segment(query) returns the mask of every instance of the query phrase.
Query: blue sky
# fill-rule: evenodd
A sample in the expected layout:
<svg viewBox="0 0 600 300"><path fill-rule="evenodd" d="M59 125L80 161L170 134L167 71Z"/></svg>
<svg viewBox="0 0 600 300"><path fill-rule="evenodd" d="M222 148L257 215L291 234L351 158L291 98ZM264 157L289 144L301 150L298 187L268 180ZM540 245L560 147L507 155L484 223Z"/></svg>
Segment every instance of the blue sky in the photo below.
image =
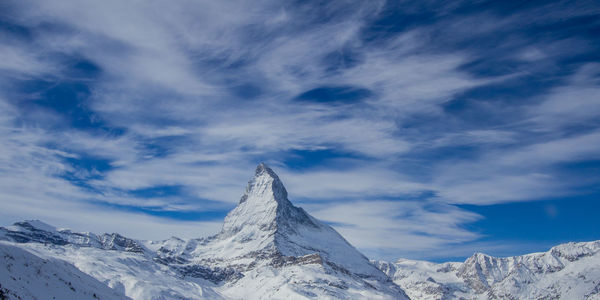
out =
<svg viewBox="0 0 600 300"><path fill-rule="evenodd" d="M266 162L281 176L293 202L333 226L369 257L391 259L402 257L441 261L463 259L476 251L503 256L544 250L557 243L600 239L600 171L600 5L594 1L265 1L39 1L19 0L0 3L0 217L5 225L18 220L36 218L63 227L100 232L117 231L137 238L198 237L217 232L226 213L235 206L257 163Z"/></svg>

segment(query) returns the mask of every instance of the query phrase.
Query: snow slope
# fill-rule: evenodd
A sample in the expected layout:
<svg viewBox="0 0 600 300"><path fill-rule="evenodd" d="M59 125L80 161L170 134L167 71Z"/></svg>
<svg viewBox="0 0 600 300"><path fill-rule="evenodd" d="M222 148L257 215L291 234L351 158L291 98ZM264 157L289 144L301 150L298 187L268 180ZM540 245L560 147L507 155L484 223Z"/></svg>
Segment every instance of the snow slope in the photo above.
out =
<svg viewBox="0 0 600 300"><path fill-rule="evenodd" d="M62 260L49 258L43 259L21 248L10 245L4 242L0 242L0 299L116 299L130 299L123 294L110 288L105 284L82 272L72 265Z"/></svg>

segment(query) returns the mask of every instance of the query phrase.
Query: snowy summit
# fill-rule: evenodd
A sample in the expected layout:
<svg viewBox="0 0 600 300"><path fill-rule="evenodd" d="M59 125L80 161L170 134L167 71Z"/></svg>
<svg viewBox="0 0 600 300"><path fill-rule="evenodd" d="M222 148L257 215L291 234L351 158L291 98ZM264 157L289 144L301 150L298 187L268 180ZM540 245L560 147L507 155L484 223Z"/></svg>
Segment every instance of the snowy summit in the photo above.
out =
<svg viewBox="0 0 600 300"><path fill-rule="evenodd" d="M287 197L287 192L283 184L273 170L262 162L256 169L254 177L249 181L247 188L237 207L226 216L222 231L215 239L214 246L217 250L214 254L220 253L228 257L243 257L256 252L284 257L300 257L311 255L317 259L363 276L384 277L380 270L374 267L365 256L360 253L332 228L309 215L306 211L293 205Z"/></svg>

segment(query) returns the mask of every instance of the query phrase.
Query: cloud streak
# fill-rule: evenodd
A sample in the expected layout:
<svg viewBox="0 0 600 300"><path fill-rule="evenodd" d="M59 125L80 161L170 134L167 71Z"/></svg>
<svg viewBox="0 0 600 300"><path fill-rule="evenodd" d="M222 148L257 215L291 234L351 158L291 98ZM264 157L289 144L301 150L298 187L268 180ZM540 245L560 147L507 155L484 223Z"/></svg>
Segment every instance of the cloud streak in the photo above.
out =
<svg viewBox="0 0 600 300"><path fill-rule="evenodd" d="M568 165L598 160L599 70L593 54L600 47L587 33L597 22L583 22L598 13L598 7L587 2L535 5L519 9L491 5L478 9L465 2L395 6L390 1L358 2L300 3L272 1L215 3L199 1L141 3L124 1L46 3L38 1L11 1L6 6L9 14L0 16L9 26L0 28L0 70L0 125L1 199L7 219L39 217L50 221L65 217L64 226L77 226L91 219L99 231L114 230L110 222L88 216L97 208L147 225L193 232L194 225L214 229L214 222L237 203L253 167L262 160L275 167L288 186L291 198L333 225L356 244L376 255L395 252L413 256L416 251L475 243L485 235L465 227L484 217L455 206L459 204L485 205L538 200L587 192L600 178L563 172ZM177 214L198 214L195 224L177 218ZM129 226L133 236L143 236L143 226ZM58 212L68 209L78 213L68 216ZM28 205L45 209L27 211ZM209 220L203 213L215 213Z"/></svg>

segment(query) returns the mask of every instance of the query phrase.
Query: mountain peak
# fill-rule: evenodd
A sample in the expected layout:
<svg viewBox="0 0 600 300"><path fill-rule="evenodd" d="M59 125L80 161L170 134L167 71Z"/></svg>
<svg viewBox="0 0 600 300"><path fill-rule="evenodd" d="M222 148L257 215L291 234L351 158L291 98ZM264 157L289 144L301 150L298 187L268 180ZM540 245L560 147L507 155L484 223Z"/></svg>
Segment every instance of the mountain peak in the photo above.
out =
<svg viewBox="0 0 600 300"><path fill-rule="evenodd" d="M258 175L264 173L266 173L265 172L274 177L278 177L277 176L271 168L267 166L264 162L262 162L256 167L255 174Z"/></svg>
<svg viewBox="0 0 600 300"><path fill-rule="evenodd" d="M330 265L334 265L347 270L352 273L381 278L385 277L382 272L377 269L359 252L332 228L309 215L304 209L295 206L287 199L287 192L281 181L274 171L262 162L257 167L254 175L248 183L246 190L239 203L226 217L221 231L204 250L204 255L210 258L212 254L231 258L238 257L244 261L247 257L263 253L263 257L302 257L308 255L315 255Z"/></svg>
<svg viewBox="0 0 600 300"><path fill-rule="evenodd" d="M249 181L244 194L240 200L239 204L241 204L249 199L258 200L256 205L264 205L269 201L274 201L280 204L284 203L288 205L289 201L287 198L287 192L281 181L275 172L264 163L260 163L255 170L255 174L251 180Z"/></svg>
<svg viewBox="0 0 600 300"><path fill-rule="evenodd" d="M245 191L236 208L229 213L225 219L222 232L232 234L240 231L243 229L248 230L271 231L277 228L278 215L284 210L292 206L287 197L287 192L283 184L275 172L264 163L260 163L257 167L254 175L249 181Z"/></svg>
<svg viewBox="0 0 600 300"><path fill-rule="evenodd" d="M24 220L26 221L18 222L15 223L10 227L14 229L16 228L19 230L21 229L43 231L51 232L55 232L57 231L56 227L53 226L43 222L39 220Z"/></svg>

